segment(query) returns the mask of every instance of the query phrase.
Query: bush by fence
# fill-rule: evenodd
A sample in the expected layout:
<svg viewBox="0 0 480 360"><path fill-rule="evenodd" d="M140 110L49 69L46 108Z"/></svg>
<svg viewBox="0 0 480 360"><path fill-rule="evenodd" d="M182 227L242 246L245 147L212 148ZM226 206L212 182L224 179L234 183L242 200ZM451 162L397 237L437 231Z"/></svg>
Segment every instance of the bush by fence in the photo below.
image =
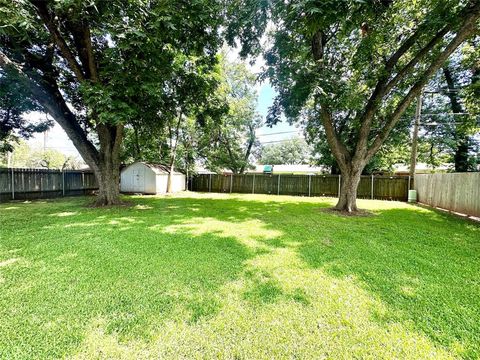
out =
<svg viewBox="0 0 480 360"><path fill-rule="evenodd" d="M208 192L258 193L263 194L292 195L309 196L330 196L334 197L338 196L341 182L341 176L335 175L321 175L259 174L231 175L205 174L195 176L192 180L191 185L191 191ZM406 201L410 182L409 176L362 176L358 190L358 197L365 198Z"/></svg>
<svg viewBox="0 0 480 360"><path fill-rule="evenodd" d="M480 217L480 172L475 173L449 173L421 174L415 175L415 188L417 191L418 201L425 204L476 217Z"/></svg>
<svg viewBox="0 0 480 360"><path fill-rule="evenodd" d="M95 177L92 171L65 170L67 171L40 169L8 168L0 168L0 201L17 200L25 200L43 198L51 198L65 196L83 195L91 193L98 188Z"/></svg>

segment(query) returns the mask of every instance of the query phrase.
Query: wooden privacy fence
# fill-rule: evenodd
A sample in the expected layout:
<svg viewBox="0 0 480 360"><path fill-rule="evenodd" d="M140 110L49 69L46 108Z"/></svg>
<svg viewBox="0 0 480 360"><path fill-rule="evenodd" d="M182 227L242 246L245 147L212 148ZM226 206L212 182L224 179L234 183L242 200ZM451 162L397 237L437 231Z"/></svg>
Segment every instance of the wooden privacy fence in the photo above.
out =
<svg viewBox="0 0 480 360"><path fill-rule="evenodd" d="M98 188L93 171L66 170L64 171L57 170L39 169L15 168L0 168L0 201L17 200L23 200L43 198L51 198L63 196L85 195L91 193Z"/></svg>
<svg viewBox="0 0 480 360"><path fill-rule="evenodd" d="M341 176L337 175L300 175L278 174L269 175L265 174L228 175L208 174L202 174L193 177L191 184L191 191L208 192L215 192L250 193L307 196L338 196L341 183ZM406 201L410 184L410 178L407 176L378 176L362 176L358 190L358 197L364 198Z"/></svg>
<svg viewBox="0 0 480 360"><path fill-rule="evenodd" d="M480 217L480 172L475 173L449 173L421 174L415 175L415 190L417 190L417 197L419 202L432 206L476 217Z"/></svg>

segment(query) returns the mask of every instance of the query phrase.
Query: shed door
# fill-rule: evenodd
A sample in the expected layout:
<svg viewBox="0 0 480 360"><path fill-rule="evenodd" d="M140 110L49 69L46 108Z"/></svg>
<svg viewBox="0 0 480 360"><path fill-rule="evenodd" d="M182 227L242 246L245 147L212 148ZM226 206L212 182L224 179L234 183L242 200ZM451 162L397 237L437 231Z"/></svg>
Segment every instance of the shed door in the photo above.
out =
<svg viewBox="0 0 480 360"><path fill-rule="evenodd" d="M144 192L145 190L145 182L144 169L140 169L142 170L133 170L132 174L133 178L132 180L133 186L133 191L136 192Z"/></svg>

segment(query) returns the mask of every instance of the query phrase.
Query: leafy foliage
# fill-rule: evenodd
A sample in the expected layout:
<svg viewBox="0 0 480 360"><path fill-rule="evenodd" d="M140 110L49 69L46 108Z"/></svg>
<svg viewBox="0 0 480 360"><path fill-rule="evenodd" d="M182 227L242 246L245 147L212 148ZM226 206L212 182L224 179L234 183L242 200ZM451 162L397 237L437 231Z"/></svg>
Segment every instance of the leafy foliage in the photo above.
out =
<svg viewBox="0 0 480 360"><path fill-rule="evenodd" d="M302 138L294 138L274 144L269 144L262 147L260 161L261 164L277 165L286 164L290 165L305 164L309 164L311 159L311 150L307 143Z"/></svg>
<svg viewBox="0 0 480 360"><path fill-rule="evenodd" d="M124 127L140 123L168 122L178 111L178 100L186 96L198 96L189 86L197 80L196 74L209 72L217 63L216 53L221 44L219 28L223 23L223 2L207 0L165 2L160 0L148 1L55 1L27 0L3 1L0 7L0 66L14 70L22 76L22 84L33 92L36 100L42 104L65 130L84 159L96 174L100 187L98 205L118 203L119 157Z"/></svg>
<svg viewBox="0 0 480 360"><path fill-rule="evenodd" d="M30 146L27 142L21 140L13 146L13 155L11 158L13 167L28 168L64 169L78 169L86 165L79 159L72 156L67 156L58 150L52 149L45 149ZM8 165L7 162L0 159L0 166L4 166Z"/></svg>
<svg viewBox="0 0 480 360"><path fill-rule="evenodd" d="M476 171L480 158L476 150L479 144L474 134L480 133L480 97L474 95L480 79L477 74L480 70L480 65L471 59L476 57L472 54L471 43L478 42L478 38L474 38L455 53L450 60L431 82L428 88L438 92L424 94L423 116L422 121L421 151L419 155L422 160L434 167L447 163L453 164L452 168L457 172Z"/></svg>
<svg viewBox="0 0 480 360"><path fill-rule="evenodd" d="M220 87L220 97L225 99L229 111L222 117L220 122L209 131L210 141L210 147L205 148L204 157L208 168L214 170L230 169L233 173L242 173L251 166L253 158L258 155L259 143L255 132L262 124L262 118L256 110L257 94L254 86L256 79L243 62L229 62L224 59L223 63L222 75L224 79Z"/></svg>

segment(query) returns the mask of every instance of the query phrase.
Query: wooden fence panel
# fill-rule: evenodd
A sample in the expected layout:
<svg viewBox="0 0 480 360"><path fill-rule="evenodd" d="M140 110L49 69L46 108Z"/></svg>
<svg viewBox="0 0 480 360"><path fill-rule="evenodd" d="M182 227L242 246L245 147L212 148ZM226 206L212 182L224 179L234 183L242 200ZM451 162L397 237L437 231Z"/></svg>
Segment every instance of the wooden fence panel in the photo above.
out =
<svg viewBox="0 0 480 360"><path fill-rule="evenodd" d="M374 194L374 198L378 199L393 200L405 200L406 193L408 196L408 191L409 181L408 177L402 176L375 176L373 184Z"/></svg>
<svg viewBox="0 0 480 360"><path fill-rule="evenodd" d="M255 179L255 189L254 189L256 194L277 194L278 192L278 175L268 174L256 174Z"/></svg>
<svg viewBox="0 0 480 360"><path fill-rule="evenodd" d="M212 174L211 177L211 192L215 192L224 193L230 192L230 177L227 175Z"/></svg>
<svg viewBox="0 0 480 360"><path fill-rule="evenodd" d="M311 196L338 196L340 176L336 175L313 175L315 176L310 176L311 180Z"/></svg>
<svg viewBox="0 0 480 360"><path fill-rule="evenodd" d="M253 175L237 175L232 177L231 176L232 186L231 192L240 193L252 193L254 178L253 180Z"/></svg>
<svg viewBox="0 0 480 360"><path fill-rule="evenodd" d="M285 175L281 174L280 177L280 194L287 195L297 195L308 196L309 192L308 187L309 189L309 176L301 175Z"/></svg>
<svg viewBox="0 0 480 360"><path fill-rule="evenodd" d="M372 198L372 185L371 187L372 181L372 177L370 176L361 176L361 178L357 191L357 197L360 198Z"/></svg>
<svg viewBox="0 0 480 360"><path fill-rule="evenodd" d="M15 168L15 169L0 168L0 201L17 200L25 200L43 198L51 198L63 196L83 195L91 193L98 188L93 171L82 171L68 170L63 172L59 170Z"/></svg>
<svg viewBox="0 0 480 360"><path fill-rule="evenodd" d="M453 173L421 174L415 175L414 187L417 192L417 197L419 202L435 207L437 207L456 212L466 214L471 216L480 217L480 173Z"/></svg>
<svg viewBox="0 0 480 360"><path fill-rule="evenodd" d="M208 192L209 190L209 174L206 175L196 176L192 178L191 185L191 191Z"/></svg>
<svg viewBox="0 0 480 360"><path fill-rule="evenodd" d="M302 196L338 196L340 176L336 175L304 175L282 174L255 174L233 175L202 174L194 177L192 181L192 190L201 192L246 193L291 195ZM358 198L368 198L407 201L409 178L404 176L362 176L358 190Z"/></svg>

